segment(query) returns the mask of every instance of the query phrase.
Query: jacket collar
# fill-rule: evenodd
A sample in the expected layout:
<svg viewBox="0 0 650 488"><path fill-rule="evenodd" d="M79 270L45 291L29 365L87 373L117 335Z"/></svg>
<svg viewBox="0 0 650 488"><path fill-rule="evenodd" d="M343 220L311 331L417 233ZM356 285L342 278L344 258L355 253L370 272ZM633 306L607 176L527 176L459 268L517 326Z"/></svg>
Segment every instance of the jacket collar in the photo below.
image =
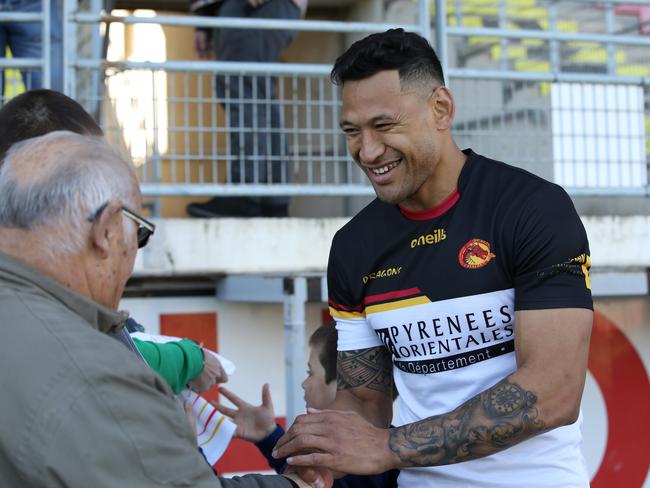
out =
<svg viewBox="0 0 650 488"><path fill-rule="evenodd" d="M112 310L97 303L88 298L73 291L31 267L27 264L0 252L0 286L9 286L16 285L35 289L59 302L89 323L93 328L105 333L114 332L122 328L128 316L127 312Z"/></svg>

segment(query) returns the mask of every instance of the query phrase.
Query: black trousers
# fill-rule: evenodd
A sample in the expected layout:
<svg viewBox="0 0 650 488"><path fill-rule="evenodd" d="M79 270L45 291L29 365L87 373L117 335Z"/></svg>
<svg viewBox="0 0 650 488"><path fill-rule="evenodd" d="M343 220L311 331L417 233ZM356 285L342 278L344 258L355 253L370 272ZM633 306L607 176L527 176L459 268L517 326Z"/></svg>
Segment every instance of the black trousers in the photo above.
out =
<svg viewBox="0 0 650 488"><path fill-rule="evenodd" d="M270 75L241 75L216 75L216 92L226 111L230 129L230 182L243 183L288 182L288 164L286 160L286 138L282 132L283 126L282 110L276 97L277 81ZM295 31L281 30L219 29L215 36L215 50L218 59L224 61L274 62L295 37ZM224 0L217 14L222 17L238 17L280 19L300 19L300 9L290 0L270 0L258 8L251 7L246 0ZM273 204L287 204L288 197L272 197Z"/></svg>

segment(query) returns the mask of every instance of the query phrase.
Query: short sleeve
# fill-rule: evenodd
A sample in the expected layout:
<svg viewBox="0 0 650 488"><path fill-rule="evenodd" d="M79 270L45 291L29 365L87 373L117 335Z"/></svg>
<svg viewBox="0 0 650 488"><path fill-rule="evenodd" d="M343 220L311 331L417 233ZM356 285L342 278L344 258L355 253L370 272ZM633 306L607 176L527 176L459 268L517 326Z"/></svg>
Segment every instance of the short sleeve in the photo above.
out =
<svg viewBox="0 0 650 488"><path fill-rule="evenodd" d="M557 185L547 183L529 196L522 207L513 229L512 241L514 245L513 253L515 296L515 310L558 308L593 308L589 272L591 263L589 247L586 232L571 200L565 191Z"/></svg>
<svg viewBox="0 0 650 488"><path fill-rule="evenodd" d="M354 287L347 276L345 260L340 257L342 249L341 240L338 233L334 237L330 251L327 275L329 297L328 301L330 315L335 319L338 336L338 343L337 350L342 351L364 349L384 345L366 320L364 303L360 292L353 293Z"/></svg>

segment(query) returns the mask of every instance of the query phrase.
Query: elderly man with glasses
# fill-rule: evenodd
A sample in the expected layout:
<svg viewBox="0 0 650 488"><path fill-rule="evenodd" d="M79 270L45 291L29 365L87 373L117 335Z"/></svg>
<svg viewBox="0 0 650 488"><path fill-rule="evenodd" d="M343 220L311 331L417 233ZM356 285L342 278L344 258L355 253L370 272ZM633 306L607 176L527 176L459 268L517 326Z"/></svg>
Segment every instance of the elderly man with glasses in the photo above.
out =
<svg viewBox="0 0 650 488"><path fill-rule="evenodd" d="M96 122L83 108L80 104L63 94L52 90L41 89L28 91L13 98L0 109L0 167L9 148L19 142L60 130L66 130L83 135L104 136L103 131ZM141 354L146 363L164 378L175 393L180 392L188 384L198 391L206 391L217 383L227 381L227 375L218 361L211 354L205 355L199 344L189 339L162 344L158 344L148 341L133 340L128 332L141 331L143 327L130 317L123 329L117 330L110 334L139 356ZM145 245L154 229L154 225L125 208L122 211L139 224L139 247ZM91 221L99 214L96 210L90 217Z"/></svg>
<svg viewBox="0 0 650 488"><path fill-rule="evenodd" d="M311 486L296 476L248 476L227 481L217 478L196 449L194 434L168 385L131 352L108 334L122 328L127 315L116 310L139 248L145 245L155 226L138 215L142 200L134 171L102 138L61 131L17 143L9 150L0 169L0 329L3 335L0 344L0 411L5 422L0 432L0 486L75 486L132 487L183 486L229 488ZM311 481L321 480L315 472Z"/></svg>

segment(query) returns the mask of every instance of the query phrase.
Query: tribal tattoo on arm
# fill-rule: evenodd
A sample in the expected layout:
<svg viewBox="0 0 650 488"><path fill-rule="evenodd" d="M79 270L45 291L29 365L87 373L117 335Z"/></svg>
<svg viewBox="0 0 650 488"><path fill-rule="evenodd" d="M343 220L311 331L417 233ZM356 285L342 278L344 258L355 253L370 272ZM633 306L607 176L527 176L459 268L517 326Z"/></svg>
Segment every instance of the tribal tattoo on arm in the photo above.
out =
<svg viewBox="0 0 650 488"><path fill-rule="evenodd" d="M391 396L393 387L392 368L392 361L390 352L383 346L376 347L358 350L344 351L339 351L337 359L337 390L344 390L352 388L364 387L381 392Z"/></svg>
<svg viewBox="0 0 650 488"><path fill-rule="evenodd" d="M461 462L489 455L504 449L546 430L546 425L539 417L536 395L506 378L487 390L474 397L453 411L446 414L430 417L414 423L391 429L389 441L389 447L406 466L434 466Z"/></svg>

